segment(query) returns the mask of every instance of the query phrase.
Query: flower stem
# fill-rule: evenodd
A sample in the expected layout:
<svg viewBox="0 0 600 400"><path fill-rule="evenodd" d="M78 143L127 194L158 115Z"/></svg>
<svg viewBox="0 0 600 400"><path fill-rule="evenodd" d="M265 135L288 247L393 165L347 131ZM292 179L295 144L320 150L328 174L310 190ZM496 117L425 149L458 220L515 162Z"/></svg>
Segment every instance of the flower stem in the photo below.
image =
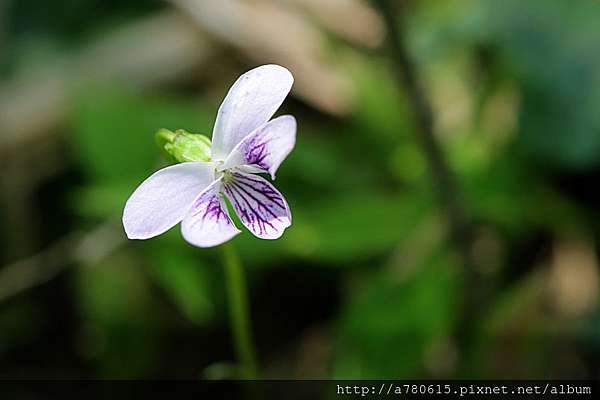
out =
<svg viewBox="0 0 600 400"><path fill-rule="evenodd" d="M228 301L230 320L237 356L242 368L242 377L246 379L258 379L258 368L256 356L251 333L247 291L245 277L243 267L240 259L234 247L229 242L221 246L226 279Z"/></svg>

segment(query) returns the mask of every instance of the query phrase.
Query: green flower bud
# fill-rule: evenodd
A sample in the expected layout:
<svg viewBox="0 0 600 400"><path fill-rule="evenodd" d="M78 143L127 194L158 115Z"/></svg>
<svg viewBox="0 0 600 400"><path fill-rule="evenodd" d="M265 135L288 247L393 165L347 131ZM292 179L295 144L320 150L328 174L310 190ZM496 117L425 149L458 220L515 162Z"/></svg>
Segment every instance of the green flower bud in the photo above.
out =
<svg viewBox="0 0 600 400"><path fill-rule="evenodd" d="M156 141L158 145L172 161L179 162L183 162L198 161L207 162L211 160L211 142L209 138L203 135L190 133L184 130L179 129L174 132L163 128L156 133Z"/></svg>

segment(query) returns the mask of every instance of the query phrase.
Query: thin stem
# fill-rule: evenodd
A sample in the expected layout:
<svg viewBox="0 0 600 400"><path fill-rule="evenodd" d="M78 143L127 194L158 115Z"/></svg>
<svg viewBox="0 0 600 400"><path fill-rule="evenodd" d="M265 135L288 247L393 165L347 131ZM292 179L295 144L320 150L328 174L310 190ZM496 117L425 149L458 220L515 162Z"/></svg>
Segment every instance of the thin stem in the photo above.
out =
<svg viewBox="0 0 600 400"><path fill-rule="evenodd" d="M434 133L434 117L431 106L426 97L420 82L416 65L407 48L403 28L403 17L397 19L394 12L393 4L404 3L388 0L372 0L381 13L387 29L388 48L398 82L405 93L414 114L416 139L427 160L438 195L441 206L445 209L449 221L451 238L460 253L464 264L467 287L467 297L465 301L465 309L457 330L458 340L465 346L475 318L483 305L487 289L487 283L473 261L471 250L474 236L472 223L463 200L462 193L450 168L447 163L440 145L437 140Z"/></svg>
<svg viewBox="0 0 600 400"><path fill-rule="evenodd" d="M246 282L243 267L240 259L235 249L232 244L226 243L221 246L225 273L228 299L230 320L237 356L242 368L242 376L247 379L258 379L258 367L257 360L252 338L251 330Z"/></svg>
<svg viewBox="0 0 600 400"><path fill-rule="evenodd" d="M390 56L396 67L397 78L408 98L416 124L416 138L427 160L442 206L446 209L450 223L451 235L463 254L468 257L471 234L471 225L465 209L461 194L453 174L446 161L441 147L434 134L434 119L432 108L425 95L414 62L406 47L403 32L398 22L402 23L402 19L395 18L390 0L374 0L384 19L388 34L388 45L390 52Z"/></svg>

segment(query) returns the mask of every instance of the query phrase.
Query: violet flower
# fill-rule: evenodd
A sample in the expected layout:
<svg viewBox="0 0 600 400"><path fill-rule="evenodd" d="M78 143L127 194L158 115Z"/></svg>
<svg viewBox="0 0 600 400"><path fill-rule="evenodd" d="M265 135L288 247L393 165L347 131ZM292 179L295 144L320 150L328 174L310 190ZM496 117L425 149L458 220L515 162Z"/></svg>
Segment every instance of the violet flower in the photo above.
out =
<svg viewBox="0 0 600 400"><path fill-rule="evenodd" d="M264 65L243 74L232 86L219 109L213 131L209 161L184 162L161 169L149 177L135 190L126 203L123 215L123 223L127 236L131 239L146 239L162 234L180 222L182 234L186 241L198 247L216 246L229 240L241 232L230 218L224 198L229 200L242 223L256 236L262 239L278 239L291 223L291 214L285 198L270 182L256 174L269 173L274 180L277 168L295 146L296 122L294 116L286 115L270 120L289 92L293 83L293 77L286 68L275 65Z"/></svg>

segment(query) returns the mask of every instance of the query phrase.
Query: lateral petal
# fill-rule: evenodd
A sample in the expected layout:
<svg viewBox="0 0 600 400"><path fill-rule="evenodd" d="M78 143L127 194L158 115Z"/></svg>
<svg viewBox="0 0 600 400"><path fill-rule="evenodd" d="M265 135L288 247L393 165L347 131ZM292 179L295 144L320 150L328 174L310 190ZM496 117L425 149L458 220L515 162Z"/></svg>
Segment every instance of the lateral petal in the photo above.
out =
<svg viewBox="0 0 600 400"><path fill-rule="evenodd" d="M222 168L229 168L244 165L254 167L259 170L270 173L272 178L275 179L275 174L279 166L291 151L295 145L296 133L296 121L294 117L290 115L286 115L274 119L263 125L247 136L233 149L224 164Z"/></svg>
<svg viewBox="0 0 600 400"><path fill-rule="evenodd" d="M123 212L122 223L129 239L147 239L162 234L181 221L196 197L214 180L214 164L203 162L188 162L170 166L156 172L140 184L127 201Z"/></svg>

